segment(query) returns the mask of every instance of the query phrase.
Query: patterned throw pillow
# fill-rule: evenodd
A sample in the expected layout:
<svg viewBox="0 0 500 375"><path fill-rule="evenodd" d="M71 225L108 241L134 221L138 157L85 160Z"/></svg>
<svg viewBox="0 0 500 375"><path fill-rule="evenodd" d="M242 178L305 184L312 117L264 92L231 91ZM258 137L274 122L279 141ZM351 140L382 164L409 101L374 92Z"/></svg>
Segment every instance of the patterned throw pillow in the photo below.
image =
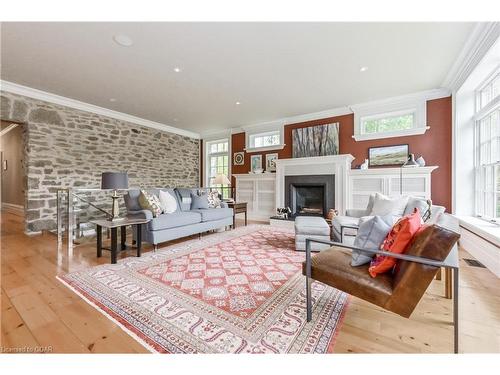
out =
<svg viewBox="0 0 500 375"><path fill-rule="evenodd" d="M142 209L148 210L152 211L153 217L158 217L162 212L161 204L159 198L155 195L148 192L142 189L139 198L139 203Z"/></svg>
<svg viewBox="0 0 500 375"><path fill-rule="evenodd" d="M207 197L209 206L209 208L221 208L221 201L219 197L219 193L216 191L211 191L207 193Z"/></svg>

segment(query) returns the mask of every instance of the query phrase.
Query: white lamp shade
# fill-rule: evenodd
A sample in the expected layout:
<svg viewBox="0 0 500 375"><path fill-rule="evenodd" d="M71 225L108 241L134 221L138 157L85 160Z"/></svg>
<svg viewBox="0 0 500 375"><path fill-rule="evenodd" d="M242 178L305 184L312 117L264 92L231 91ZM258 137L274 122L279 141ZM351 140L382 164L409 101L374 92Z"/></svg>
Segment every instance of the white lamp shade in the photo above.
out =
<svg viewBox="0 0 500 375"><path fill-rule="evenodd" d="M231 185L231 182L225 174L217 174L213 182L213 184L218 185Z"/></svg>

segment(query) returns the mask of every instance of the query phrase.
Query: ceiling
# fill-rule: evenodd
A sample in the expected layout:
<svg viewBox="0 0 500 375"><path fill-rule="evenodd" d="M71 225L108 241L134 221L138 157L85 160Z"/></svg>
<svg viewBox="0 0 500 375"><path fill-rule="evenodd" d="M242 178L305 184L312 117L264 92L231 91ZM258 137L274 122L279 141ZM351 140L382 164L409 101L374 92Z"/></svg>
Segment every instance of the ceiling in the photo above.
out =
<svg viewBox="0 0 500 375"><path fill-rule="evenodd" d="M1 23L1 79L194 132L202 133L264 122L429 89L439 88L474 27L475 23ZM126 35L135 42L129 47L123 47L113 41L114 35ZM369 67L365 72L360 72L360 67Z"/></svg>

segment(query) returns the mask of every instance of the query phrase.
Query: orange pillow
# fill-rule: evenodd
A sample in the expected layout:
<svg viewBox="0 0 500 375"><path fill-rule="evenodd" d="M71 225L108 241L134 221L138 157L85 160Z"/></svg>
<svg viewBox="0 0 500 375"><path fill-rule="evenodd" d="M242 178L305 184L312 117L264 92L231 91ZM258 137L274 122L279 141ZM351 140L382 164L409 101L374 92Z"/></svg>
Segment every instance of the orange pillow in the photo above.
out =
<svg viewBox="0 0 500 375"><path fill-rule="evenodd" d="M398 220L386 237L381 246L380 249L386 251L399 254L403 254L414 235L422 225L421 216L418 208L415 208L414 212ZM386 272L392 270L398 260L387 256L377 255L371 262L370 266L368 271L372 277L376 277L377 274L381 274Z"/></svg>

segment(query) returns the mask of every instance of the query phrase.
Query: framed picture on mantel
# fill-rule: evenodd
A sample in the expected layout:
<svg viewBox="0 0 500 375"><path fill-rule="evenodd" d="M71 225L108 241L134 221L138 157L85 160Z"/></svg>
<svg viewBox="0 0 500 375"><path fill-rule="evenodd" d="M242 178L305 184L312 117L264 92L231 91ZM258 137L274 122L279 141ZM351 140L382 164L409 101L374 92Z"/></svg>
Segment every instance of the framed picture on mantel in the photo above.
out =
<svg viewBox="0 0 500 375"><path fill-rule="evenodd" d="M401 166L408 160L408 156L409 150L408 144L403 144L401 145L387 146L379 147L375 147L369 148L369 167L380 166Z"/></svg>

